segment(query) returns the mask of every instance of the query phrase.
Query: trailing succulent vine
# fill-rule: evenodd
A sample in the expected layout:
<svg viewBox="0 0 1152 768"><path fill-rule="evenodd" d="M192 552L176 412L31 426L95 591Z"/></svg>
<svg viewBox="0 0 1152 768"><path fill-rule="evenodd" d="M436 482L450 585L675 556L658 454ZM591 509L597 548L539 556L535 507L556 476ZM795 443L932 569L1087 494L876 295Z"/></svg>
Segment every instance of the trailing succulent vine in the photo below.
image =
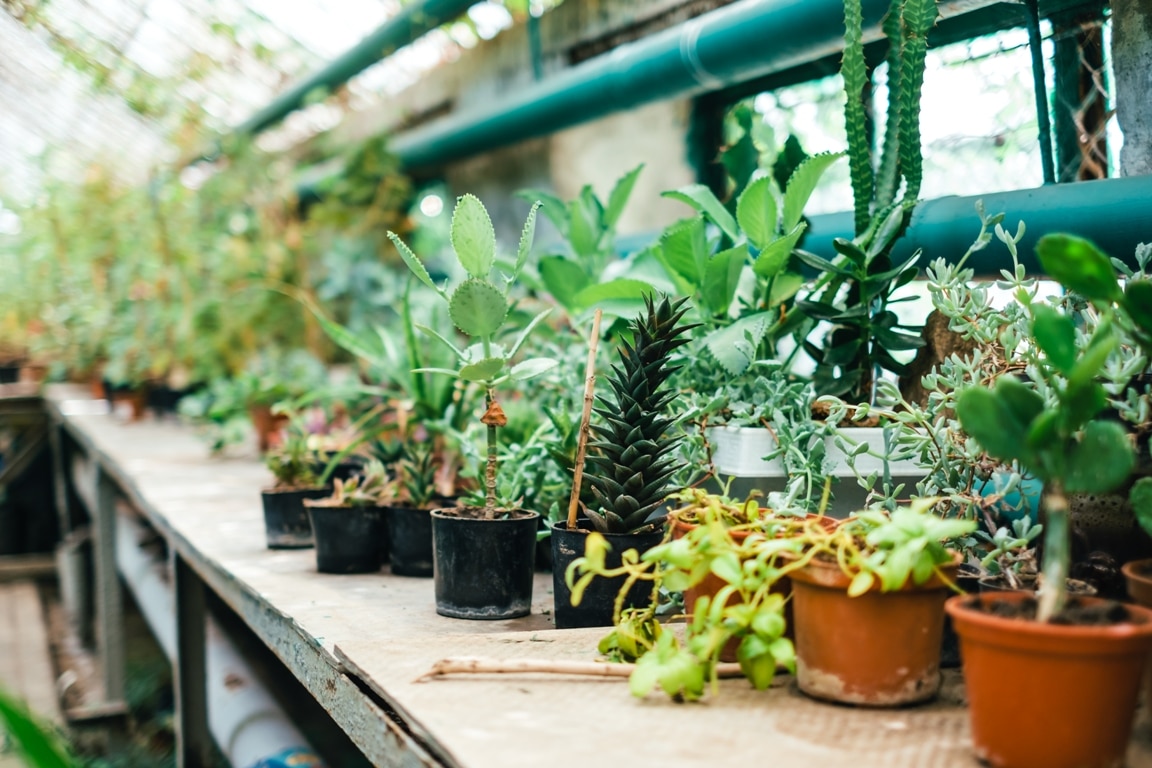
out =
<svg viewBox="0 0 1152 768"><path fill-rule="evenodd" d="M672 352L689 341L684 335L696 325L679 324L687 310L686 299L672 301L665 297L657 301L649 296L645 298L645 310L631 323L632 341L623 340L618 350L619 361L607 378L612 390L612 396L597 396L598 406L594 410L603 423L591 425L597 437L590 445L587 477L596 504L585 512L595 529L608 534L638 531L661 523L647 520L662 504L668 492L670 478L682 468L674 452L681 438L667 434L675 420L665 415L666 408L678 395L677 391L666 386L668 378L681 367L669 364Z"/></svg>

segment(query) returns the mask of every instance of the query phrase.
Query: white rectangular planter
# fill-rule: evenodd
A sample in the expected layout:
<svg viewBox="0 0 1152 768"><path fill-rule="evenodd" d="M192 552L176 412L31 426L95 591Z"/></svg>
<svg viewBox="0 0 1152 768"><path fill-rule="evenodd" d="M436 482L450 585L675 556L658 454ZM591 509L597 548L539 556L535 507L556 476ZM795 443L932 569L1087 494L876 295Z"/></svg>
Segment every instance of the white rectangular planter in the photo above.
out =
<svg viewBox="0 0 1152 768"><path fill-rule="evenodd" d="M712 449L713 462L722 480L735 477L730 493L735 497L741 497L754 489L766 493L785 490L787 475L779 458L768 460L763 458L777 448L777 442L771 431L764 427L708 427L706 434ZM830 476L839 479L832 487L835 498L830 513L840 516L851 512L863 505L866 493L858 484L843 452L831 436L825 439ZM883 429L878 427L846 427L839 430L849 443L868 443L870 452L883 453ZM905 483L907 495L925 475L925 471L909 460L888 462L893 483ZM874 455L862 454L855 458L856 472L864 476L874 473L883 475L884 461Z"/></svg>

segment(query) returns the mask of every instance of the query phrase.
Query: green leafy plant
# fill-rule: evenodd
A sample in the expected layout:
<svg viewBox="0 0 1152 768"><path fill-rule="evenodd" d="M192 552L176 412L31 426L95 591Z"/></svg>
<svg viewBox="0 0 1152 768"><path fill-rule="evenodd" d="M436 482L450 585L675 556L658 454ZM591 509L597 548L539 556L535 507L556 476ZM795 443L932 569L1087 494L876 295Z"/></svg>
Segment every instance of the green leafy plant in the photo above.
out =
<svg viewBox="0 0 1152 768"><path fill-rule="evenodd" d="M992 456L1003 461L1015 461L1043 482L1042 509L1044 516L1044 556L1037 619L1048 622L1065 607L1071 554L1068 493L1106 493L1126 481L1136 463L1133 448L1121 424L1100 417L1107 404L1107 393L1099 378L1109 358L1120 345L1116 307L1130 301L1107 257L1083 241L1065 236L1047 236L1038 243L1037 251L1044 269L1094 305L1101 318L1090 336L1078 335L1075 319L1049 305L1031 301L1027 294L1018 294L1017 299L1030 308L1032 348L1027 349L1028 373L1035 386L1029 386L1011 374L999 377L992 388L973 387L959 395L956 412L964 429ZM1137 295L1146 288L1137 286L1132 295ZM1135 490L1137 503L1143 491Z"/></svg>
<svg viewBox="0 0 1152 768"><path fill-rule="evenodd" d="M550 253L539 258L536 266L542 286L571 317L578 317L597 305L613 314L630 315L639 310L642 298L653 291L651 270L644 270L645 255L621 260L616 249L616 227L643 167L642 163L619 178L605 201L600 200L589 185L585 185L575 199L565 203L555 196L539 190L524 190L516 194L523 199L541 202L541 210L563 237L568 252Z"/></svg>
<svg viewBox="0 0 1152 768"><path fill-rule="evenodd" d="M486 490L485 519L493 519L496 514L496 481L498 448L497 431L507 420L496 397L496 388L505 383L530 379L554 367L557 362L547 358L532 358L513 364L514 359L532 331L552 310L547 309L539 313L525 327L508 348L498 342L510 309L508 292L527 261L534 233L537 204L530 211L522 233L515 262L510 274L493 275L496 256L495 234L488 213L479 199L469 194L459 198L453 213L451 240L458 264L468 276L450 291L436 284L421 261L394 232L389 235L407 266L422 283L433 290L447 303L450 318L458 330L475 342L461 350L451 340L431 329L420 328L454 355L457 367L420 369L416 371L443 374L467 383L477 384L484 391L487 409L481 421L487 428L487 454L484 486Z"/></svg>
<svg viewBox="0 0 1152 768"><path fill-rule="evenodd" d="M436 478L437 468L436 453L429 446L408 444L405 448L402 457L397 466L397 472L403 491L403 498L406 503L418 509L428 509L436 495Z"/></svg>
<svg viewBox="0 0 1152 768"><path fill-rule="evenodd" d="M780 195L771 176L754 177L737 199L734 217L705 185L693 185L664 194L694 208L698 214L669 226L661 235L658 256L675 280L679 294L692 297L698 313L710 329L705 338L706 348L731 376L743 373L753 361L775 356L775 341L795 330L802 315L791 318L787 309L805 281L800 272L802 264L793 253L807 227L802 211L824 172L843 155L828 153L807 158L796 167ZM708 223L714 226L717 234L710 237Z"/></svg>
<svg viewBox="0 0 1152 768"><path fill-rule="evenodd" d="M607 379L613 393L609 396L598 395L595 411L603 423L591 425L596 437L589 446L587 478L595 503L584 512L596 530L614 533L637 532L660 524L648 519L659 507L667 494L669 479L680 469L675 452L679 438L668 433L675 420L663 414L678 393L665 384L679 366L670 365L672 353L689 341L683 335L694 327L680 322L687 310L684 298L674 302L665 297L658 301L646 296L644 311L630 323L631 341L623 340L618 350L618 362Z"/></svg>
<svg viewBox="0 0 1152 768"><path fill-rule="evenodd" d="M312 488L320 485L320 480L315 471L318 459L316 452L309 444L309 436L299 423L290 423L282 443L275 449L266 454L265 459L266 466L271 470L275 478L275 487L279 489Z"/></svg>
<svg viewBox="0 0 1152 768"><path fill-rule="evenodd" d="M820 346L807 340L803 347L818 364L813 378L819 393L841 396L856 402L872 402L879 367L901 374L906 366L893 354L918 348L924 342L890 309L894 293L917 277L918 252L898 264L892 260L893 249L907 226L919 194L922 177L922 155L920 129L920 103L928 35L937 18L936 0L892 0L882 28L888 41L888 97L886 121L878 165L874 162L866 101L870 86L864 52L862 3L858 0L844 2L845 48L841 69L846 95L845 117L854 205L855 238L834 241L838 256L831 261L812 254L800 253L803 262L821 273L812 289L796 307L811 320L832 324ZM801 332L806 335L812 328L811 324Z"/></svg>

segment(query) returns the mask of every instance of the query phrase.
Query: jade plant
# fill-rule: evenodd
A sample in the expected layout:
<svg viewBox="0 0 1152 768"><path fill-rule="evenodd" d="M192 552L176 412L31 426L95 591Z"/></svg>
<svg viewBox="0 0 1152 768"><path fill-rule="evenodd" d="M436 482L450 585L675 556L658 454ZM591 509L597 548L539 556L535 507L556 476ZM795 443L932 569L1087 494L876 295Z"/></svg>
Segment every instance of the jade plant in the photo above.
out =
<svg viewBox="0 0 1152 768"><path fill-rule="evenodd" d="M646 295L644 311L630 323L631 340L621 340L617 362L607 379L613 394L597 396L598 406L594 410L602 422L591 426L597 438L588 445L591 452L587 459L587 476L594 502L585 512L594 529L606 533L639 532L659 525L662 520L649 520L662 504L669 490L669 480L682 468L676 452L680 437L669 433L676 421L665 413L679 393L667 386L668 380L680 367L670 364L672 353L689 341L684 335L695 326L680 323L687 309L685 299L673 301L665 297L658 300Z"/></svg>
<svg viewBox="0 0 1152 768"><path fill-rule="evenodd" d="M1032 346L1026 347L1028 384L1009 374L999 377L992 388L969 388L958 397L957 414L963 427L993 458L1018 464L1041 481L1044 542L1037 620L1045 623L1061 612L1066 603L1071 554L1068 493L1108 493L1127 481L1135 465L1135 452L1122 425L1101 415L1108 404L1107 392L1100 380L1105 367L1122 342L1124 327L1129 326L1137 340L1152 327L1145 300L1152 285L1146 280L1131 280L1122 288L1111 261L1086 241L1062 235L1043 237L1036 248L1043 268L1071 291L1091 303L1099 319L1090 335L1079 331L1074 318L1050 305L1034 302L1024 293L1017 298L1030 307ZM1131 491L1138 520L1147 519L1149 481L1139 481Z"/></svg>
<svg viewBox="0 0 1152 768"><path fill-rule="evenodd" d="M538 203L532 207L523 228L515 261L508 275L496 270L496 240L490 217L480 200L472 195L463 195L456 202L450 231L452 247L459 265L467 276L450 289L435 282L422 261L394 232L388 234L405 263L416 277L447 303L449 316L457 329L473 342L463 350L445 336L424 325L419 329L451 352L456 362L456 368L424 368L413 371L443 374L480 387L485 394L486 410L481 419L486 428L485 501L483 519L494 519L497 514L498 429L508 422L496 394L497 388L506 383L524 381L547 371L556 365L556 360L539 357L512 363L531 333L552 310L547 308L531 319L510 345L501 342L510 309L509 291L525 266L533 240Z"/></svg>

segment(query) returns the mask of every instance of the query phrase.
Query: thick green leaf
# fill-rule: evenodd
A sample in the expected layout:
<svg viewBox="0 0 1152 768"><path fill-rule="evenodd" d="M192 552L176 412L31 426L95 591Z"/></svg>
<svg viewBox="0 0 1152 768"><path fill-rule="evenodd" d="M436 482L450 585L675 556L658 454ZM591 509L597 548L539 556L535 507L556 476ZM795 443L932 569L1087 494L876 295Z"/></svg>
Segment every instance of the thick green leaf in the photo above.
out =
<svg viewBox="0 0 1152 768"><path fill-rule="evenodd" d="M701 293L705 304L713 315L723 315L727 313L739 284L740 276L747 260L747 246L742 244L718 253L708 261Z"/></svg>
<svg viewBox="0 0 1152 768"><path fill-rule="evenodd" d="M510 371L512 379L518 381L523 381L545 373L558 365L558 361L550 358L529 358L513 366Z"/></svg>
<svg viewBox="0 0 1152 768"><path fill-rule="evenodd" d="M424 265L405 243L394 232L387 232L388 236L400 254L403 261L420 281L443 296L445 292L434 283Z"/></svg>
<svg viewBox="0 0 1152 768"><path fill-rule="evenodd" d="M1027 443L1027 436L1030 423L1022 421L1013 407L1009 405L998 384L996 391L975 387L962 391L957 400L956 413L964 430L979 442L989 454L1003 461L1023 460L1031 455ZM1000 381L1006 381L1012 377L1002 377Z"/></svg>
<svg viewBox="0 0 1152 768"><path fill-rule="evenodd" d="M618 179L609 195L607 206L603 214L604 226L610 229L614 228L631 194L637 179L644 167L642 163Z"/></svg>
<svg viewBox="0 0 1152 768"><path fill-rule="evenodd" d="M1079 441L1073 444L1068 453L1065 474L1063 478L1064 487L1067 492L1097 494L1112 491L1127 479L1136 463L1134 453L1123 428L1116 422L1094 421L1086 425Z"/></svg>
<svg viewBox="0 0 1152 768"><path fill-rule="evenodd" d="M456 327L467 335L474 337L489 337L499 329L507 314L508 308L507 301L503 293L489 282L473 279L468 279L460 285L452 295L449 302L449 315Z"/></svg>
<svg viewBox="0 0 1152 768"><path fill-rule="evenodd" d="M474 382L487 382L499 375L505 364L505 359L501 357L492 357L462 367L458 374L462 380Z"/></svg>
<svg viewBox="0 0 1152 768"><path fill-rule="evenodd" d="M806 282L801 274L792 272L784 272L773 277L768 299L769 306L776 307L795 296Z"/></svg>
<svg viewBox="0 0 1152 768"><path fill-rule="evenodd" d="M776 316L771 312L760 312L743 317L726 327L715 330L705 337L706 348L715 359L730 375L736 376L744 372L757 357L756 351Z"/></svg>
<svg viewBox="0 0 1152 768"><path fill-rule="evenodd" d="M481 201L473 195L465 194L459 198L453 214L450 235L453 248L462 267L474 278L483 279L489 275L495 259L496 247L494 230L488 214Z"/></svg>
<svg viewBox="0 0 1152 768"><path fill-rule="evenodd" d="M1138 480L1131 489L1129 495L1129 500L1137 522L1147 534L1152 535L1152 477L1145 477Z"/></svg>
<svg viewBox="0 0 1152 768"><path fill-rule="evenodd" d="M845 277L854 277L855 273L851 270L841 266L809 252L802 250L797 250L796 255L802 262L822 272L828 272Z"/></svg>
<svg viewBox="0 0 1152 768"><path fill-rule="evenodd" d="M1044 271L1072 291L1094 301L1121 301L1123 296L1114 268L1109 258L1088 240L1072 235L1062 233L1045 235L1037 242L1036 251Z"/></svg>
<svg viewBox="0 0 1152 768"><path fill-rule="evenodd" d="M568 233L567 208L564 202L554 195L541 190L529 189L515 192L515 196L530 202L541 202L542 210L545 215L565 238Z"/></svg>
<svg viewBox="0 0 1152 768"><path fill-rule="evenodd" d="M602 233L599 217L601 212L589 203L586 196L579 196L569 203L569 226L568 239L573 249L578 256L587 258L598 253L600 240Z"/></svg>
<svg viewBox="0 0 1152 768"><path fill-rule="evenodd" d="M1107 395L1102 385L1098 381L1091 380L1086 382L1070 382L1061 398L1062 410L1066 416L1065 433L1068 434L1078 429L1102 411L1107 405Z"/></svg>
<svg viewBox="0 0 1152 768"><path fill-rule="evenodd" d="M1071 319L1048 305L1037 304L1032 307L1033 318L1032 333L1037 343L1050 361L1065 375L1071 373L1076 361L1076 337L1075 324Z"/></svg>
<svg viewBox="0 0 1152 768"><path fill-rule="evenodd" d="M575 299L579 305L588 308L593 308L602 302L609 300L631 299L640 300L645 296L653 293L654 289L650 284L637 280L625 278L619 278L603 283L589 285L578 293Z"/></svg>
<svg viewBox="0 0 1152 768"><path fill-rule="evenodd" d="M754 272L761 277L771 278L781 271L788 263L797 243L806 229L806 223L800 222L787 234L770 242L758 255L753 265Z"/></svg>
<svg viewBox="0 0 1152 768"><path fill-rule="evenodd" d="M1004 376L997 380L994 392L1005 404L1013 417L1014 421L1024 427L1029 427L1034 420L1044 411L1044 402L1042 397L1033 389L1014 377L1010 376Z"/></svg>
<svg viewBox="0 0 1152 768"><path fill-rule="evenodd" d="M584 307L576 302L576 295L588 285L589 278L584 268L570 259L559 256L542 257L538 264L538 270L545 289L564 307L571 313L581 311Z"/></svg>
<svg viewBox="0 0 1152 768"><path fill-rule="evenodd" d="M736 217L739 225L748 239L757 249L762 250L772 241L776 233L778 212L776 200L772 190L772 181L770 176L763 176L752 181L737 200Z"/></svg>
<svg viewBox="0 0 1152 768"><path fill-rule="evenodd" d="M709 188L701 183L683 187L677 190L663 192L663 196L686 203L713 221L730 240L735 241L739 239L739 230L735 220L732 216Z"/></svg>
<svg viewBox="0 0 1152 768"><path fill-rule="evenodd" d="M823 153L809 157L792 173L784 192L784 198L782 230L787 231L793 230L802 218L804 208L824 172L834 163L842 157L844 153Z"/></svg>
<svg viewBox="0 0 1152 768"><path fill-rule="evenodd" d="M1152 333L1152 280L1146 279L1130 280L1126 285L1123 306L1134 323L1140 330L1146 333Z"/></svg>
<svg viewBox="0 0 1152 768"><path fill-rule="evenodd" d="M520 273L526 263L533 244L537 214L542 204L540 201L534 201L524 224L518 246L517 258L514 273L511 277L515 279Z"/></svg>
<svg viewBox="0 0 1152 768"><path fill-rule="evenodd" d="M698 286L702 281L706 265L708 250L704 221L700 216L680 221L668 227L661 235L660 244L664 262L669 269L682 276L694 286Z"/></svg>

